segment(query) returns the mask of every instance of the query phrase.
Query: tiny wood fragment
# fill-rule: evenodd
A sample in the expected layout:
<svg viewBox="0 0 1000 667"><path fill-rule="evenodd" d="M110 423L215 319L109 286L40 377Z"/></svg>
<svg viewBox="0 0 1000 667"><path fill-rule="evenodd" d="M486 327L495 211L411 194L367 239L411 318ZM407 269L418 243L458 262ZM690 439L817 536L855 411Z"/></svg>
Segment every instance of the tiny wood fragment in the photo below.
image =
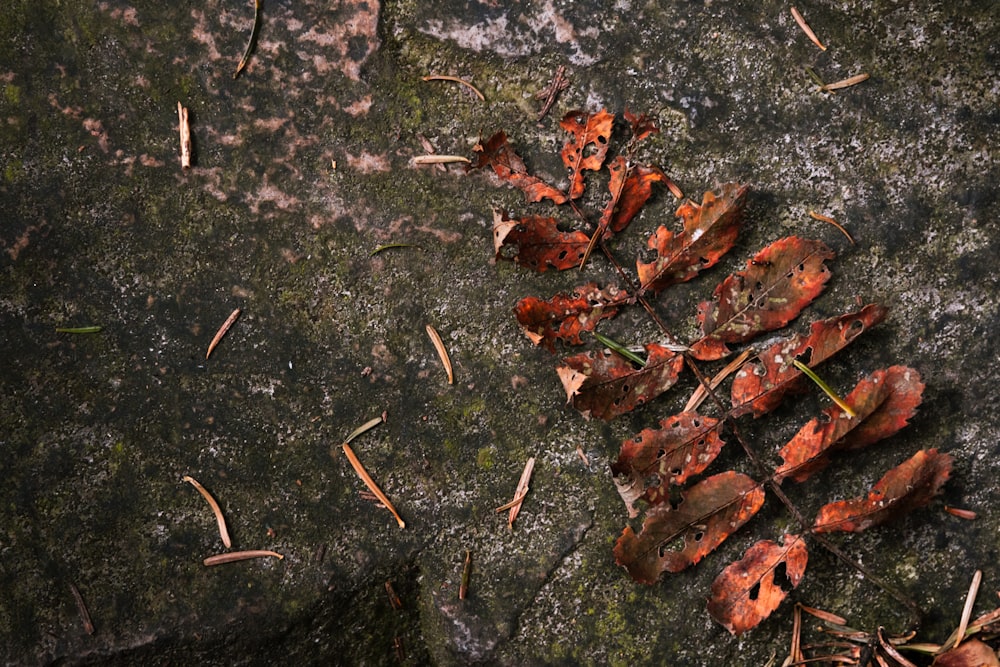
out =
<svg viewBox="0 0 1000 667"><path fill-rule="evenodd" d="M545 183L540 179L529 174L523 161L509 145L505 132L499 130L484 143L477 144L474 150L477 154L477 158L466 170L490 167L498 177L523 191L528 202L538 202L544 199L549 199L556 204L561 204L567 201L568 197L558 189Z"/></svg>
<svg viewBox="0 0 1000 667"><path fill-rule="evenodd" d="M180 161L182 169L187 169L191 168L192 162L192 143L190 130L188 109L179 102L177 104L179 123L180 147Z"/></svg>
<svg viewBox="0 0 1000 667"><path fill-rule="evenodd" d="M626 302L630 298L613 285L601 290L596 283L591 282L576 288L572 294L557 294L546 302L535 297L527 297L518 302L514 309L515 317L530 340L536 345L541 345L551 352L555 352L555 342L559 340L568 345L582 345L581 333L594 330L600 320L614 317L618 311L618 305Z"/></svg>
<svg viewBox="0 0 1000 667"><path fill-rule="evenodd" d="M509 219L505 212L499 209L494 211L493 239L496 258L509 260L540 273L549 269L564 270L578 266L584 256L589 240L588 236L582 231L560 231L556 218L539 216L526 216L516 219Z"/></svg>

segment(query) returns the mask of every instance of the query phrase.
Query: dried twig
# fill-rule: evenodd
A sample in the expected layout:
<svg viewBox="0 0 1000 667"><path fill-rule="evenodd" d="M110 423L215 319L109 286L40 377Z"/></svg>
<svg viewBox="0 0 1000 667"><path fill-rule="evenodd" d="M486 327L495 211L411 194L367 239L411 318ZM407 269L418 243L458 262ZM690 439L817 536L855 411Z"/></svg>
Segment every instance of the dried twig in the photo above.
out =
<svg viewBox="0 0 1000 667"><path fill-rule="evenodd" d="M459 590L459 599L464 600L467 596L471 575L471 550L466 550L466 557L464 563L463 570Z"/></svg>
<svg viewBox="0 0 1000 667"><path fill-rule="evenodd" d="M464 80L457 77L445 75L431 75L422 77L422 81L449 81L461 84L467 87L473 91L481 101L485 101L485 97L477 88L467 81Z"/></svg>
<svg viewBox="0 0 1000 667"><path fill-rule="evenodd" d="M449 384L454 384L454 377L452 365L448 353L440 336L436 330L432 325L427 324L426 329L427 333L440 357L447 374Z"/></svg>
<svg viewBox="0 0 1000 667"><path fill-rule="evenodd" d="M510 502L495 509L499 512L509 509L508 525L511 529L520 509L524 499L527 494L530 480L535 462L535 458L531 456L528 460L523 471L515 492L514 499Z"/></svg>
<svg viewBox="0 0 1000 667"><path fill-rule="evenodd" d="M554 104L560 92L568 87L569 83L565 75L565 66L560 65L548 86L535 95L536 99L543 99L544 101L541 109L536 120L542 120Z"/></svg>
<svg viewBox="0 0 1000 667"><path fill-rule="evenodd" d="M217 521L219 531L222 541L226 548L231 548L231 542L224 517L220 507L211 494L195 479L186 475L181 480L188 482L195 487L208 503Z"/></svg>
<svg viewBox="0 0 1000 667"><path fill-rule="evenodd" d="M819 48L824 51L828 48L823 45L810 27L806 22L800 12L793 6L791 9L791 14L799 26L811 41Z"/></svg>
<svg viewBox="0 0 1000 667"><path fill-rule="evenodd" d="M89 635L94 635L95 629L89 611L79 590L75 584L70 581L69 586L77 607L85 632Z"/></svg>
<svg viewBox="0 0 1000 667"><path fill-rule="evenodd" d="M839 230L849 241L852 245L856 244L853 238L847 230L835 220L833 218L817 213L810 209L809 214L813 219L831 224Z"/></svg>
<svg viewBox="0 0 1000 667"><path fill-rule="evenodd" d="M369 489L383 504L394 516L400 528L405 528L405 523L400 516L392 504L367 472L347 442L342 444L345 455L357 474Z"/></svg>
<svg viewBox="0 0 1000 667"><path fill-rule="evenodd" d="M206 361L212 352L226 333L238 318L241 313L241 309L237 307L230 315L220 328L211 342L206 353Z"/></svg>
<svg viewBox="0 0 1000 667"><path fill-rule="evenodd" d="M204 566L210 566L252 559L270 557L274 557L280 560L284 558L283 554L268 550L249 550L247 551L229 552L205 558L203 562Z"/></svg>
<svg viewBox="0 0 1000 667"><path fill-rule="evenodd" d="M180 160L182 169L189 169L192 164L192 143L188 115L188 109L179 102L177 104L179 123L180 147Z"/></svg>
<svg viewBox="0 0 1000 667"><path fill-rule="evenodd" d="M244 53L233 76L234 80L238 77L248 63L251 52L256 41L260 25L260 18L261 0L255 0L254 20L250 36Z"/></svg>

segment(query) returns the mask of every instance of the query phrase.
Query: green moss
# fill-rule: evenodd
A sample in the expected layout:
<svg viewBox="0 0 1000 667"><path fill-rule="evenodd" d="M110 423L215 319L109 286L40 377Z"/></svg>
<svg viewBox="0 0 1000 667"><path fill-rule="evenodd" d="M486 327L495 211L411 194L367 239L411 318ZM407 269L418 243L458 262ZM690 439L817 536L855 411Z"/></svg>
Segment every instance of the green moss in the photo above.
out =
<svg viewBox="0 0 1000 667"><path fill-rule="evenodd" d="M493 456L493 447L484 447L479 449L477 456L477 464L480 469L487 470L491 469L494 465L495 462Z"/></svg>
<svg viewBox="0 0 1000 667"><path fill-rule="evenodd" d="M21 88L15 84L9 83L4 85L4 97L9 104L13 106L19 106L21 101Z"/></svg>

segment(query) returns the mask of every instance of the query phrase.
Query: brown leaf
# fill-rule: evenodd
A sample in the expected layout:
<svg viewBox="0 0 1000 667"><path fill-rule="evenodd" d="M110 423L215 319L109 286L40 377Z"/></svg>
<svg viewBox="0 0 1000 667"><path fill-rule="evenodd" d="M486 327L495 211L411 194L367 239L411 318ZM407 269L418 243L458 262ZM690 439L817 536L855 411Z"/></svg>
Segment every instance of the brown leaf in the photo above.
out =
<svg viewBox="0 0 1000 667"><path fill-rule="evenodd" d="M611 467L615 477L614 481L631 517L639 515L634 503L641 498L653 505L664 502L669 498L670 485L681 485L691 476L702 472L716 457L724 444L720 436L722 422L691 412L684 412L661 420L659 429L648 428L622 444L618 460Z"/></svg>
<svg viewBox="0 0 1000 667"><path fill-rule="evenodd" d="M712 593L708 606L709 614L733 634L738 635L755 627L772 613L786 597L788 591L798 586L804 573L808 558L807 550L804 542L800 536L785 534L781 545L769 540L759 541L748 550L742 559L727 566L712 583Z"/></svg>
<svg viewBox="0 0 1000 667"><path fill-rule="evenodd" d="M532 297L527 297L518 302L514 310L516 318L528 337L537 345L541 345L553 353L555 348L555 340L562 340L565 344L578 345L583 343L579 335L584 331L593 331L600 320L613 317L618 313L617 305L627 301L627 297L613 285L602 290L592 282L576 288L571 295L557 294L547 301Z"/></svg>
<svg viewBox="0 0 1000 667"><path fill-rule="evenodd" d="M748 264L747 268L728 277L715 290L714 301L700 303L698 317L704 337L691 346L691 354L701 360L717 360L730 352L726 344L742 343L764 332L780 328L796 317L822 290L830 275L823 261L834 258L834 252L821 242L792 236L778 240L759 252Z"/></svg>
<svg viewBox="0 0 1000 667"><path fill-rule="evenodd" d="M655 133L659 134L659 129L656 127L655 120L649 117L644 113L637 116L626 109L623 114L626 121L630 126L632 131L632 141L640 141Z"/></svg>
<svg viewBox="0 0 1000 667"><path fill-rule="evenodd" d="M676 382L684 364L683 357L658 344L649 344L644 347L648 355L646 364L641 369L637 369L621 355L610 351L580 354L565 358L557 371L566 391L568 400L588 419L590 415L607 421L628 412L668 390Z"/></svg>
<svg viewBox="0 0 1000 667"><path fill-rule="evenodd" d="M563 161L569 173L570 181L569 199L578 199L584 192L583 170L599 171L602 166L607 153L614 120L614 116L604 110L591 114L577 109L566 114L560 122L560 126L572 135L560 153Z"/></svg>
<svg viewBox="0 0 1000 667"><path fill-rule="evenodd" d="M858 449L888 437L905 427L920 403L924 387L916 370L902 366L895 366L877 371L857 384L844 401L855 411L855 417L849 417L841 407L834 405L824 410L821 416L810 421L778 452L784 463L775 470L774 479L779 483L786 478L801 482L827 465L829 455L834 451L846 449Z"/></svg>
<svg viewBox="0 0 1000 667"><path fill-rule="evenodd" d="M790 391L797 390L801 386L802 373L792 363L794 359L798 359L810 367L814 367L832 356L869 328L882 321L888 311L884 307L870 303L860 311L812 323L809 336L797 335L787 340L776 343L758 355L759 363L745 365L736 375L731 390L733 409L731 413L735 418L752 410L755 418L774 410Z"/></svg>
<svg viewBox="0 0 1000 667"><path fill-rule="evenodd" d="M681 502L675 507L668 503L656 505L648 511L640 533L636 534L631 527L626 527L616 543L614 551L617 563L626 568L631 576L640 583L653 584L663 572L676 573L696 563L713 550L754 515L763 504L764 492L758 484L745 475L730 470L705 479L683 493Z"/></svg>
<svg viewBox="0 0 1000 667"><path fill-rule="evenodd" d="M579 264L590 238L581 231L564 232L558 229L558 223L555 218L538 216L527 216L517 219L509 219L505 212L495 208L493 232L495 252L498 259L509 259L522 266L541 272L551 269L564 270L575 267Z"/></svg>
<svg viewBox="0 0 1000 667"><path fill-rule="evenodd" d="M919 450L912 458L887 472L872 489L866 498L833 502L821 507L812 530L819 533L840 531L849 532L859 532L927 504L939 491L950 475L952 460L951 455L939 453L937 449Z"/></svg>
<svg viewBox="0 0 1000 667"><path fill-rule="evenodd" d="M973 638L965 641L960 645L937 656L932 663L932 667L1000 667L1000 662L995 651L982 641Z"/></svg>
<svg viewBox="0 0 1000 667"><path fill-rule="evenodd" d="M637 262L638 275L643 289L657 293L669 286L691 280L702 270L711 267L732 248L742 223L742 215L748 187L734 183L725 184L718 195L706 191L701 206L687 199L676 211L676 216L684 222L682 231L675 233L661 225L649 239L648 247L657 252L657 259L650 263Z"/></svg>
<svg viewBox="0 0 1000 667"><path fill-rule="evenodd" d="M558 189L529 174L523 161L509 145L505 132L499 131L489 138L484 144L478 144L474 150L479 154L476 161L466 168L469 170L482 168L487 166L491 167L499 178L522 190L525 194L528 202L537 202L547 198L559 205L567 201L567 196Z"/></svg>

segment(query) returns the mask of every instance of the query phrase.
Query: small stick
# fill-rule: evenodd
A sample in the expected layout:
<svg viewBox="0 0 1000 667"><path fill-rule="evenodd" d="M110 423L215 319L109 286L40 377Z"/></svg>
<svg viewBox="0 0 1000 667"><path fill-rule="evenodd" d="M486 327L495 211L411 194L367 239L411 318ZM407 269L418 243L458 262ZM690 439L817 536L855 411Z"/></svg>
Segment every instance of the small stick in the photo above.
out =
<svg viewBox="0 0 1000 667"><path fill-rule="evenodd" d="M391 606L396 610L402 609L403 605L401 599L395 591L390 579L385 582L385 589L389 598Z"/></svg>
<svg viewBox="0 0 1000 667"><path fill-rule="evenodd" d="M867 72L838 81L820 86L823 91L828 92L853 86L870 78L870 76Z"/></svg>
<svg viewBox="0 0 1000 667"><path fill-rule="evenodd" d="M471 573L471 550L467 550L459 590L459 599L464 600L467 596Z"/></svg>
<svg viewBox="0 0 1000 667"><path fill-rule="evenodd" d="M806 22L800 12L793 6L791 9L791 14L799 26L811 41L819 48L823 51L827 51L827 47L823 45L810 27Z"/></svg>
<svg viewBox="0 0 1000 667"><path fill-rule="evenodd" d="M231 542L224 517L220 507L212 495L196 480L189 476L185 475L181 480L188 482L194 486L205 499L208 503L215 516L222 541L226 548L231 548Z"/></svg>
<svg viewBox="0 0 1000 667"><path fill-rule="evenodd" d="M430 75L422 77L422 81L449 81L461 84L472 90L478 97L481 101L485 101L484 95L474 86L470 83L457 77L444 75Z"/></svg>
<svg viewBox="0 0 1000 667"><path fill-rule="evenodd" d="M257 39L260 23L260 18L261 0L255 0L254 20L250 36L244 53L233 75L234 79L238 78L241 73L248 63L252 49Z"/></svg>
<svg viewBox="0 0 1000 667"><path fill-rule="evenodd" d="M219 554L204 559L203 564L206 566L210 566L258 558L275 557L280 560L284 558L284 555L268 550L249 550L247 551L232 552Z"/></svg>
<svg viewBox="0 0 1000 667"><path fill-rule="evenodd" d="M855 241L848 231L834 219L811 210L810 209L809 214L813 219L820 221L825 222L834 226L847 238L852 245L854 245Z"/></svg>
<svg viewBox="0 0 1000 667"><path fill-rule="evenodd" d="M521 476L514 495L514 499L509 503L496 509L498 512L509 508L508 527L512 528L514 522L519 513L524 499L527 494L530 480L535 462L535 457L530 457L527 462Z"/></svg>
<svg viewBox="0 0 1000 667"><path fill-rule="evenodd" d="M222 325L211 342L206 353L206 361L212 352L226 333L235 322L241 313L241 308L236 308Z"/></svg>
<svg viewBox="0 0 1000 667"><path fill-rule="evenodd" d="M415 156L412 160L413 164L420 165L431 165L462 162L463 164L472 162L467 158L462 156L452 155L426 154L425 155Z"/></svg>
<svg viewBox="0 0 1000 667"><path fill-rule="evenodd" d="M852 408L823 380L807 366L798 360L793 358L793 365L813 381L832 400L851 418L855 418L856 414Z"/></svg>
<svg viewBox="0 0 1000 667"><path fill-rule="evenodd" d="M431 324L426 324L426 331L438 353L445 368L448 379L448 384L454 384L454 378L452 365L448 353L440 336L436 330Z"/></svg>
<svg viewBox="0 0 1000 667"><path fill-rule="evenodd" d="M180 150L180 160L182 169L189 169L191 166L192 143L188 115L188 110L178 101L177 105L179 120Z"/></svg>
<svg viewBox="0 0 1000 667"><path fill-rule="evenodd" d="M548 113L555 102L560 92L568 87L569 83L565 76L565 66L560 65L557 69L555 74L549 85L543 90L536 94L536 99L544 99L544 102L537 118L538 121L542 120Z"/></svg>
<svg viewBox="0 0 1000 667"><path fill-rule="evenodd" d="M405 528L405 523L389 500L369 475L347 442L344 442L342 447L350 463L360 478L366 485L394 516L400 528Z"/></svg>
<svg viewBox="0 0 1000 667"><path fill-rule="evenodd" d="M965 637L971 615L981 582L982 578L982 572L978 569L974 574L965 603L953 648L951 649L956 649Z"/></svg>
<svg viewBox="0 0 1000 667"><path fill-rule="evenodd" d="M95 629L90 614L81 594L76 585L70 582L69 586L77 606L79 615L83 624L85 632L89 635L94 635Z"/></svg>
<svg viewBox="0 0 1000 667"><path fill-rule="evenodd" d="M80 334L98 333L102 330L102 326L85 326L81 327L56 327L55 330L57 333Z"/></svg>

